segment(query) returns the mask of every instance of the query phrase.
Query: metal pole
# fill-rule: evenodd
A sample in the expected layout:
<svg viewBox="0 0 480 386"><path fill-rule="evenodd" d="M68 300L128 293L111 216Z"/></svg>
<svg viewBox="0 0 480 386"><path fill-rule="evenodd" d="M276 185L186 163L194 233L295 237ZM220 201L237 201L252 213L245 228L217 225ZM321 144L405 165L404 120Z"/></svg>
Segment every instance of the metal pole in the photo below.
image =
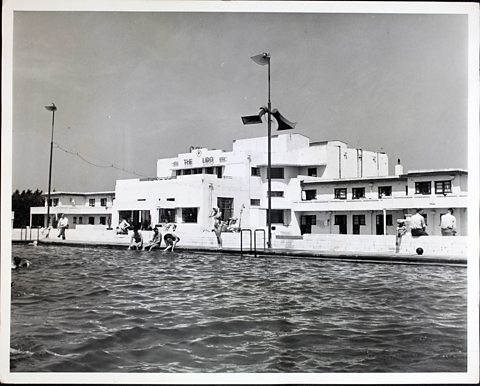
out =
<svg viewBox="0 0 480 386"><path fill-rule="evenodd" d="M49 227L50 223L50 206L51 184L52 165L53 149L54 127L55 110L56 110L55 104L54 106L53 102L51 107L52 115L52 123L51 140L50 153L49 174L48 190L47 205L47 228Z"/></svg>
<svg viewBox="0 0 480 386"><path fill-rule="evenodd" d="M272 236L271 231L272 231L271 222L271 107L270 84L270 56L268 56L268 117L268 164L267 169L268 191L268 208L267 217L268 235L268 239L267 244L268 248L271 248L271 240Z"/></svg>

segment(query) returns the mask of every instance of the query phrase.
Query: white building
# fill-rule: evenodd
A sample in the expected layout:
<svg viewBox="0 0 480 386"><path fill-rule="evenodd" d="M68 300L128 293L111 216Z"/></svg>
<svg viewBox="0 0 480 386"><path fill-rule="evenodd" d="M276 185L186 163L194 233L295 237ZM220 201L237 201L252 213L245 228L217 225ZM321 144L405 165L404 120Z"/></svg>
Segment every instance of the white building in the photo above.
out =
<svg viewBox="0 0 480 386"><path fill-rule="evenodd" d="M58 219L60 214L64 214L67 218L69 222L69 229L86 226L109 227L112 223L112 207L116 192L110 191L105 192L51 192L50 197L51 202L50 213L53 221L51 223L55 224ZM47 223L47 194L44 194L45 198L45 205L42 207L32 207L30 211L30 226L34 227L38 226L45 227Z"/></svg>
<svg viewBox="0 0 480 386"><path fill-rule="evenodd" d="M182 227L200 230L211 228L212 221L209 217L212 207L218 206L222 212L224 221L232 217L241 218L242 228L265 228L267 205L267 137L261 137L234 141L232 152L196 148L175 158L161 159L157 161L157 178L121 180L116 182L113 222L116 226L123 216L130 222L148 225L169 222L183 223ZM277 234L300 234L299 218L293 213L292 203L301 200L301 180L307 175L318 179L378 177L388 175L388 157L385 153L349 148L345 143L338 141L310 142L308 137L298 134L285 134L272 137L272 220Z"/></svg>

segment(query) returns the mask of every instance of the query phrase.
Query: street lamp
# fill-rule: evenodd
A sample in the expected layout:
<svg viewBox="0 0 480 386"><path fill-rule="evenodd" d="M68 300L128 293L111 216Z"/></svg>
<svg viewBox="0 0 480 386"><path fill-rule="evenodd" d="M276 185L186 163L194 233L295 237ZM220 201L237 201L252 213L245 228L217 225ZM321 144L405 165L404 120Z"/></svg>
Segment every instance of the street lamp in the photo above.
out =
<svg viewBox="0 0 480 386"><path fill-rule="evenodd" d="M49 227L50 223L50 205L51 183L52 165L53 147L54 125L55 112L57 108L53 102L50 106L45 106L45 109L52 112L52 123L51 140L50 153L49 174L48 188L47 207L47 228Z"/></svg>
<svg viewBox="0 0 480 386"><path fill-rule="evenodd" d="M267 112L267 122L268 126L267 139L267 172L268 190L267 194L268 204L267 216L268 238L267 244L268 248L271 248L271 203L271 118L272 114L276 118L278 125L277 130L286 130L295 128L296 123L291 122L281 115L277 109L272 110L271 105L270 78L270 60L271 58L269 53L264 52L264 53L250 57L254 62L260 65L268 65L268 98L267 107L261 107L258 115L246 116L242 117L242 121L245 125L262 123L261 117Z"/></svg>

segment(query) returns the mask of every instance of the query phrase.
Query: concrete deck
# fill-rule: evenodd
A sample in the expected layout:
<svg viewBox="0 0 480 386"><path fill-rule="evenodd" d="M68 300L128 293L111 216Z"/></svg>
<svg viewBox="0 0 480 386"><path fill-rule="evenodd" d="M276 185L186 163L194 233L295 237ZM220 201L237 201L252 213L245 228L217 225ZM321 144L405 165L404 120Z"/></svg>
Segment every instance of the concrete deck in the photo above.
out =
<svg viewBox="0 0 480 386"><path fill-rule="evenodd" d="M448 256L430 255L426 254L422 255L401 253L369 252L340 252L324 250L296 250L276 248L262 250L263 248L257 249L256 254L248 248L245 248L242 253L239 248L226 247L221 249L214 247L202 247L184 244L176 246L175 251L180 252L218 254L233 254L238 255L242 254L247 257L253 257L266 258L270 257L279 258L292 258L315 259L346 261L354 262L371 263L410 264L423 264L444 265L467 266L467 258L464 256ZM126 249L127 247L124 242L106 242L90 241L62 240L55 238L40 239L37 244L46 246L57 245L70 246L86 248L95 248ZM24 241L14 241L11 243L20 244L29 244ZM161 253L161 250L157 250L144 253Z"/></svg>

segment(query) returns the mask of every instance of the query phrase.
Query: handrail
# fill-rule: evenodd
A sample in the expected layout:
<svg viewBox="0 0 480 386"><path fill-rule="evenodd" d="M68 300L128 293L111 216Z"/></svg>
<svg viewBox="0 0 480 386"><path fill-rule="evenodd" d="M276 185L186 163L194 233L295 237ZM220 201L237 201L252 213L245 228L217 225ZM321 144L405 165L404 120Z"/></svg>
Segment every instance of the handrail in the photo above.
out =
<svg viewBox="0 0 480 386"><path fill-rule="evenodd" d="M263 249L265 252L266 244L266 234L265 229L261 229L257 228L259 229L255 229L254 234L254 256L257 257L257 247L256 236L257 232L259 232L263 233Z"/></svg>
<svg viewBox="0 0 480 386"><path fill-rule="evenodd" d="M240 230L240 255L243 256L243 233L244 231L249 233L250 249L250 254L252 250L252 230L247 228Z"/></svg>

